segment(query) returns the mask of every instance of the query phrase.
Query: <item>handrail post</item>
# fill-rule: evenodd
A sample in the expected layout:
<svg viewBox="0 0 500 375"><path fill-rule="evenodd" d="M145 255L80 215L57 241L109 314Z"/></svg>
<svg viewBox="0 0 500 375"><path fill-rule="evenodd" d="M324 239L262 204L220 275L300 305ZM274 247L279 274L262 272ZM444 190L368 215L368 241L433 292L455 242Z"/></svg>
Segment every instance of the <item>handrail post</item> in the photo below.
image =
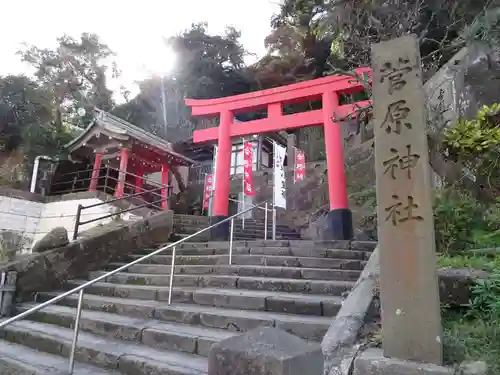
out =
<svg viewBox="0 0 500 375"><path fill-rule="evenodd" d="M268 221L268 204L266 200L265 207L265 216L264 220L265 224L264 231L264 240L267 240Z"/></svg>
<svg viewBox="0 0 500 375"><path fill-rule="evenodd" d="M84 289L81 289L79 293L78 304L75 320L74 329L73 339L71 349L69 361L69 365L68 374L71 375L73 374L74 368L75 354L77 343L79 333L79 329L81 317L82 307L83 303Z"/></svg>
<svg viewBox="0 0 500 375"><path fill-rule="evenodd" d="M172 294L173 282L174 275L175 263L176 248L174 245L172 252L171 270L170 272L169 291L168 301L168 305L172 304L171 303Z"/></svg>
<svg viewBox="0 0 500 375"><path fill-rule="evenodd" d="M234 218L232 218L230 222L230 235L229 254L229 265L233 264L232 263L232 259L233 243L234 225Z"/></svg>
<svg viewBox="0 0 500 375"><path fill-rule="evenodd" d="M73 240L76 240L78 236L78 231L80 223L81 213L83 207L80 203L77 208L77 213L76 213L74 229L73 234Z"/></svg>

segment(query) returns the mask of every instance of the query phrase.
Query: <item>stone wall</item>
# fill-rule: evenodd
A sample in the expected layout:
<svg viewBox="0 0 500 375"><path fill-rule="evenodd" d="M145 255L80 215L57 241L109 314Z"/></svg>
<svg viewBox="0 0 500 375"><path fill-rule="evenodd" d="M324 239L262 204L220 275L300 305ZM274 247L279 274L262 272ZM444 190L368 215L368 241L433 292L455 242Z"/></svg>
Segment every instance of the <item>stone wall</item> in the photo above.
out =
<svg viewBox="0 0 500 375"><path fill-rule="evenodd" d="M71 236L73 232L76 218L76 214L78 205L86 206L101 203L112 198L101 192L86 192L69 194L55 197L46 197L17 190L0 188L0 240L10 238L13 233L23 240L16 245L21 253L30 253L33 245L55 227L64 227ZM96 219L116 211L115 205L107 204L82 211L81 221ZM80 226L79 233L93 227L102 225L111 222L111 217ZM141 218L141 213L135 212L122 214L122 219L127 220ZM6 244L12 246L15 244Z"/></svg>
<svg viewBox="0 0 500 375"><path fill-rule="evenodd" d="M172 232L173 224L173 211L165 211L146 218L131 222L114 222L89 230L77 240L72 242L65 246L38 254L34 254L0 267L0 271L18 271L17 286L17 293L19 298L23 300L32 297L34 293L61 289L67 280L87 277L89 272L101 269L113 262L125 261L129 255L142 248L155 246L166 243Z"/></svg>
<svg viewBox="0 0 500 375"><path fill-rule="evenodd" d="M481 106L500 102L500 87L499 83L500 75L500 58L487 43L474 42L461 50L431 78L424 85L425 92L428 98L428 111L432 125L430 130L436 130L434 120L444 125L452 124L460 118L470 119L474 117ZM439 116L444 121L438 121Z"/></svg>

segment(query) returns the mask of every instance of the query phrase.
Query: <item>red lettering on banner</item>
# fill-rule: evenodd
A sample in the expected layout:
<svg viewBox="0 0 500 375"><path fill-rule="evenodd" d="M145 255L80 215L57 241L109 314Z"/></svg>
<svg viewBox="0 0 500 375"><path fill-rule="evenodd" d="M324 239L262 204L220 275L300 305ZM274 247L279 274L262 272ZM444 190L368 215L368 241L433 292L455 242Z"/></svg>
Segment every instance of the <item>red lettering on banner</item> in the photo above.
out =
<svg viewBox="0 0 500 375"><path fill-rule="evenodd" d="M301 181L305 179L306 172L305 163L305 156L304 151L296 149L295 154L295 167L294 182L296 183Z"/></svg>
<svg viewBox="0 0 500 375"><path fill-rule="evenodd" d="M211 174L207 174L205 180L204 192L203 203L203 210L209 209L209 203L212 191L213 183L213 175Z"/></svg>
<svg viewBox="0 0 500 375"><path fill-rule="evenodd" d="M253 145L249 142L244 142L244 174L243 178L244 184L244 194L248 196L254 196L256 195L253 184L253 176L252 172L253 160Z"/></svg>

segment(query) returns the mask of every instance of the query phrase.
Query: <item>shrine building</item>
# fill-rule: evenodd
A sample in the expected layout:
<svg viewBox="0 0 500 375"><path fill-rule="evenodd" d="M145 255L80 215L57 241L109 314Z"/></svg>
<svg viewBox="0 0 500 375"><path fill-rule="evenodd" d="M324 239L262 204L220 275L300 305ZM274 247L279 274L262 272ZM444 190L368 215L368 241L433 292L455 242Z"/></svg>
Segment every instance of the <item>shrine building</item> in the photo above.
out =
<svg viewBox="0 0 500 375"><path fill-rule="evenodd" d="M83 132L66 145L71 163L60 163L51 182L50 195L55 195L87 190L94 191L99 190L120 198L127 196L138 196L147 201L158 204L164 209L168 209L167 197L178 190L177 181L172 181L172 169L176 169L178 174L187 178L188 170L195 162L191 159L173 150L171 143L111 114L101 110L95 109L95 115L93 120Z"/></svg>

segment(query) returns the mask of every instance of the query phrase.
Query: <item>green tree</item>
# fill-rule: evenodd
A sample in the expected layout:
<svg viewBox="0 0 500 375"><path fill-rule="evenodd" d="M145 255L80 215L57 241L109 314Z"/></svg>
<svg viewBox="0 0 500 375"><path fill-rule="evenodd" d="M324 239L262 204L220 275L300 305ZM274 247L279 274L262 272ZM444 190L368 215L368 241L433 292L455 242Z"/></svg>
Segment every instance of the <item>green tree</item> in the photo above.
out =
<svg viewBox="0 0 500 375"><path fill-rule="evenodd" d="M0 150L4 152L9 152L19 147L22 143L24 134L30 126L37 125L42 126L42 124L49 125L52 118L52 99L50 93L32 80L24 76L11 76L0 77Z"/></svg>
<svg viewBox="0 0 500 375"><path fill-rule="evenodd" d="M35 75L39 84L51 93L53 99L54 117L55 126L61 127L64 121L80 126L85 126L90 119L93 107L97 107L104 110L109 110L113 107L112 93L107 86L106 75L109 63L115 76L119 74L115 63L109 61L114 55L110 48L95 34L83 33L78 40L66 35L57 39L58 45L57 49L40 48L36 46L28 46L19 53L23 60L32 65L36 70ZM78 108L84 108L87 114L83 116L78 114Z"/></svg>
<svg viewBox="0 0 500 375"><path fill-rule="evenodd" d="M191 28L164 41L171 47L177 58L178 64L167 77L153 77L139 83L140 93L128 102L115 108L114 113L132 123L162 137L174 142L186 140L190 138L195 127L205 126L205 121L191 118L190 111L184 104L184 98L206 99L222 97L252 91L256 86L254 73L246 69L244 62L246 52L239 41L240 33L233 28L228 28L224 35L208 35L205 23L191 25ZM167 119L168 127L166 131L163 122L162 91L163 87L165 91Z"/></svg>

